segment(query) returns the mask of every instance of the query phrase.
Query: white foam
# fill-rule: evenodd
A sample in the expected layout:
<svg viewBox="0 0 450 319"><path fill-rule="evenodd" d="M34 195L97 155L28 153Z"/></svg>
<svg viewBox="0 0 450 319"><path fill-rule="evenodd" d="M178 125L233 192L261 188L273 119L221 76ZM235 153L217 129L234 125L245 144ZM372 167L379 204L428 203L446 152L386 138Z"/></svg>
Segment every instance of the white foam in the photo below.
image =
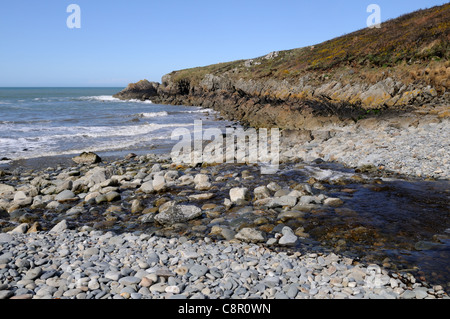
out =
<svg viewBox="0 0 450 319"><path fill-rule="evenodd" d="M212 113L210 114L218 113L218 112L212 109L206 108L199 108L195 110L183 111L180 112L184 113Z"/></svg>
<svg viewBox="0 0 450 319"><path fill-rule="evenodd" d="M161 112L147 113L143 113L137 114L138 117L145 118L162 117L170 115L167 112L163 111Z"/></svg>
<svg viewBox="0 0 450 319"><path fill-rule="evenodd" d="M135 103L152 104L153 102L149 100L145 100L143 101L136 99L127 100L123 100L116 98L112 96L104 95L100 95L102 96L88 96L82 97L79 99L86 100L96 101L107 102L111 102L130 103Z"/></svg>
<svg viewBox="0 0 450 319"><path fill-rule="evenodd" d="M164 135L144 135L137 138L133 138L132 140L122 141L113 140L101 142L95 141L95 145L77 149L72 149L64 151L60 150L55 150L49 142L42 143L38 148L36 145L21 145L21 148L26 148L29 150L24 153L18 150L14 155L8 155L8 158L13 158L13 160L37 158L38 157L47 156L76 155L85 152L97 152L123 150L135 147L143 148L151 142L157 140L166 140L168 136ZM8 162L2 162L3 164Z"/></svg>
<svg viewBox="0 0 450 319"><path fill-rule="evenodd" d="M117 98L112 97L114 96L103 95L101 96L88 96L82 97L79 99L86 100L103 101L107 101L109 102L114 101L119 102L123 101Z"/></svg>
<svg viewBox="0 0 450 319"><path fill-rule="evenodd" d="M0 138L0 146L3 146L7 144L14 143L18 140L11 138Z"/></svg>
<svg viewBox="0 0 450 319"><path fill-rule="evenodd" d="M0 127L8 128L9 132L20 133L25 133L36 132L43 133L38 136L31 136L40 138L47 137L51 139L57 139L66 138L70 139L74 137L88 137L95 138L102 137L125 136L131 136L145 134L161 129L175 127L182 127L193 126L193 123L180 123L168 124L146 123L145 124L135 125L113 126L75 126L57 127L45 126L17 127L7 124L0 125Z"/></svg>
<svg viewBox="0 0 450 319"><path fill-rule="evenodd" d="M126 100L123 102L130 102L139 103L148 104L152 104L154 103L150 100L143 100L145 101L135 99L131 99L127 101Z"/></svg>

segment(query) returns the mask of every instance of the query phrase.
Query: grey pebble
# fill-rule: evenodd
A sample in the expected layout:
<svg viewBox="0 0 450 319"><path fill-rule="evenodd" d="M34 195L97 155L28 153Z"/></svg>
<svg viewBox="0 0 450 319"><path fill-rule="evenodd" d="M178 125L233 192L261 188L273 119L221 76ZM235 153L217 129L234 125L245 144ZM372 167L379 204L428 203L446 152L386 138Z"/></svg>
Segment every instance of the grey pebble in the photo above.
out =
<svg viewBox="0 0 450 319"><path fill-rule="evenodd" d="M141 279L138 278L133 276L126 276L128 277L124 277L120 279L119 278L119 283L125 285L129 286L130 285L135 285L139 283L140 283Z"/></svg>
<svg viewBox="0 0 450 319"><path fill-rule="evenodd" d="M14 295L15 294L11 291L5 290L1 290L0 293L0 300L3 299L7 299Z"/></svg>
<svg viewBox="0 0 450 319"><path fill-rule="evenodd" d="M33 280L39 277L42 273L42 268L38 267L31 269L26 272L24 279L28 279Z"/></svg>
<svg viewBox="0 0 450 319"><path fill-rule="evenodd" d="M203 265L193 265L189 270L190 273L194 276L200 277L204 275L208 272L208 267L207 267Z"/></svg>

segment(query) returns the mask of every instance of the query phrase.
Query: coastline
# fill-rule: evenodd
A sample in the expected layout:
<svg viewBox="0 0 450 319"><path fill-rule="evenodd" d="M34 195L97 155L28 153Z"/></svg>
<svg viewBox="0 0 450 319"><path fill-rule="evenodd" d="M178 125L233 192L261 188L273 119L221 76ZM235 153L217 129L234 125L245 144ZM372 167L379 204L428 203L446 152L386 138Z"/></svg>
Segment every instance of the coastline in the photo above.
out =
<svg viewBox="0 0 450 319"><path fill-rule="evenodd" d="M16 169L21 169L42 170L47 168L62 167L76 166L76 163L73 162L72 158L79 155L77 152L72 154L46 156L42 156L30 158L18 159L14 159L0 163L0 169L12 171ZM165 145L154 145L141 149L132 149L94 152L101 157L103 162L106 163L122 159L129 154L135 154L139 156L150 154L160 155L164 158L164 154L168 154L173 145L163 144Z"/></svg>
<svg viewBox="0 0 450 319"><path fill-rule="evenodd" d="M164 315L173 314L255 313L270 309L266 302L279 299L322 299L450 299L450 41L450 2L405 14L406 6L371 4L365 9L354 5L339 12L341 20L367 21L367 27L313 45L276 51L258 57L176 70L162 76L160 83L144 79L120 88L105 87L55 88L45 84L117 85L129 80L129 69L161 71L165 59L184 68L189 59L211 61L236 55L235 43L252 40L263 38L268 45L271 33L287 35L276 39L283 48L291 45L300 29L315 37L307 28L321 22L307 11L327 17L326 8L301 4L276 12L269 6L233 6L172 3L166 7L137 3L137 11L132 6L108 8L109 17L121 17L109 29L102 19L91 19L102 5L68 5L66 26L60 12L45 7L38 10L45 38L21 27L10 28L5 85L42 85L42 87L0 87L0 262L0 299L180 300L182 306L167 306ZM24 63L14 51L31 42L37 53ZM16 7L6 5L5 12L12 12L10 22L33 21L37 13L30 9L18 20L13 17ZM246 16L250 33L230 25L230 18ZM229 301L221 309L206 305L208 300L238 300L238 307ZM124 45L111 47L97 39L121 39ZM208 37L200 16L215 23ZM288 19L295 9L309 19ZM154 35L156 25L165 26L162 36ZM167 44L172 32L179 48ZM385 17L401 12L400 17L383 21ZM180 30L191 35L180 41ZM198 43L210 39L207 49ZM80 20L90 22L81 30ZM319 30L326 34L326 20ZM295 24L276 23L278 18Z"/></svg>
<svg viewBox="0 0 450 319"><path fill-rule="evenodd" d="M4 187L0 205L4 263L0 268L9 269L16 263L14 245L27 245L28 240L44 243L55 236L64 243L51 254L51 262L61 265L87 250L110 260L127 258L115 256L130 239L152 247L164 261L161 270L156 264L130 263L130 276L118 275L110 276L111 268L97 268L98 276L81 275L103 286L67 283L64 278L56 276L43 280L39 277L27 285L19 284L26 280L26 273L38 268L45 274L42 267L23 268L13 281L7 280L0 293L4 298L126 298L260 298L264 299L369 298L394 299L448 298L446 282L429 276L442 264L437 254L446 247L450 229L443 229L445 221L433 216L433 223L443 228L433 234L427 234L423 225L419 242L410 234L397 241L395 232L383 234L382 228L365 222L364 210L357 210L360 193L370 197L380 192L383 200L389 200L391 191L415 197L415 205L427 207L428 196L435 197L434 216L445 212L445 190L448 186L450 165L448 149L449 119L437 113L417 111L396 116L370 117L353 123L335 121L305 130L281 130L280 169L276 176L263 176L255 164L211 164L206 157L201 166L177 165L173 163L169 152L172 145L153 145L152 149L99 152L102 164L80 165L72 162L73 155L52 156L13 161L0 167L0 186ZM177 274L180 267L189 274L190 269L218 267L220 262L209 263L206 252L232 249L234 255L224 254L235 267L223 278L207 272L202 276ZM244 255L239 252L248 248L271 257L263 273L257 262L238 268ZM86 246L80 251L75 244L79 238L121 242L113 251L108 245ZM420 254L422 250L428 253L433 261L407 261L409 254ZM305 273L298 273L297 266L276 272L268 270L281 263L288 265L296 262ZM190 290L192 277L204 281L199 289ZM172 212L176 222L167 223L160 215ZM243 271L260 272L259 276L240 278ZM183 250L187 246L188 252L174 255L172 250ZM417 197L410 187L416 188L424 195ZM159 276L162 269L171 273L169 277ZM313 286L308 274L319 279ZM198 261L189 257L193 247ZM178 221L180 214L194 215ZM64 229L56 233L52 230L59 225ZM140 247L134 246L135 253L139 256ZM383 251L391 251L400 253L387 255ZM60 285L53 287L52 280L57 280Z"/></svg>
<svg viewBox="0 0 450 319"><path fill-rule="evenodd" d="M438 284L428 284L417 269L402 271L392 259L375 255L364 261L345 251L353 251L352 244L347 238L347 232L354 233L357 242L372 237L382 241L373 241L374 246L388 241L366 226L351 228L343 232L338 228L331 242L324 246L310 237L308 225L322 214L339 214L345 223L346 218L354 219L356 213L344 207L352 200L353 192L359 192L368 187L375 190L380 181L402 176L378 168L365 171L334 169L333 163L323 162L327 158L310 148L311 162L300 160L299 154L292 144L299 145L299 137L287 135L282 142L282 166L276 179L269 176L263 181L256 165L209 165L205 163L202 167L177 166L172 163L168 154L154 150L156 154L140 155L126 160L123 155L104 158L104 163L84 166L71 162L70 156L33 159L25 163L15 162L13 167L20 168L13 176L0 176L0 184L14 185L14 191L7 196L9 203L2 202L3 209L8 210L11 221L3 224L3 237L7 237L5 252L14 251L9 242L19 243L27 238L42 241L53 236L52 229L61 223L66 223L67 230L58 234L65 243L52 255L52 262L63 263L65 259L60 256L61 248L65 257L80 254L74 243L79 238L90 238L94 243L99 236L106 238L133 238L150 242L165 256L170 255L165 264L175 273L175 267L169 267L181 258L171 255L171 251L161 246L160 242L169 241L175 250L187 243L199 251L233 248L237 252L251 244L254 250L265 249L275 260L287 258L292 264L292 256L303 260L306 273L312 270L310 263L318 265L325 259L332 261L323 265L321 276L327 289L322 290L298 284L301 274L296 277L298 282L290 282L291 292L269 282L273 276L278 277L277 283L286 282L285 272L264 275L269 281L259 293L253 288L246 288L248 293L238 294L241 298L314 298L444 298L446 287ZM134 291L125 289L128 285L117 281L120 288L105 294L97 289L79 288L50 289L48 284L39 278L34 289L25 288L15 282L8 283L4 294L10 297L25 292L27 298L83 297L100 298L153 298L231 297L233 292L245 283L238 280L232 291L221 295L226 289L216 291L217 295L204 294L201 290L175 292L157 276L150 287L135 286ZM200 210L201 214L178 223L165 225L164 221L154 222L166 203L184 204L182 211ZM151 276L155 268L150 266L142 269L134 268L133 276ZM191 278L175 275L177 288L184 287ZM304 182L285 179L293 169L298 172ZM294 238L295 246L278 244L284 236ZM111 284L116 281L105 278L106 270L96 280ZM360 272L359 281L348 277L354 270ZM426 242L411 243L410 249L415 250L414 246L432 245ZM338 141L341 135L337 134L322 142ZM244 192L243 198L231 193L233 188ZM330 266L342 270L331 275L327 273ZM365 245L354 247L354 253L367 249ZM254 286L265 281L262 277L255 277ZM221 278L211 279L210 286L215 287ZM150 288L157 285L151 292L137 292L143 288ZM4 267L19 261L10 257ZM359 140L365 131L360 131L352 137ZM100 256L104 247L97 246L83 249L98 249ZM65 192L76 198L57 197ZM246 271L256 270L256 265L248 265ZM346 190L336 196L336 187ZM26 198L15 198L20 191ZM279 186L271 185L270 180L276 180ZM203 260L189 265L204 265ZM238 273L236 268L229 276L233 277ZM442 247L437 242L431 249ZM72 247L67 254L64 247ZM318 142L317 132L314 141Z"/></svg>
<svg viewBox="0 0 450 319"><path fill-rule="evenodd" d="M450 106L442 106L437 108L424 107L411 112L382 116L369 116L356 122L331 119L326 123L297 130L287 129L281 129L280 152L280 162L285 163L322 161L339 164L349 168L372 173L382 176L397 175L402 178L438 180L450 180L450 117L446 115L450 111ZM75 153L67 155L44 156L32 158L11 160L7 162L0 162L0 169L10 169L21 168L40 169L61 165L65 166L74 164L71 158L79 154ZM156 154L169 160L171 150L176 142L165 144L157 144L144 148L96 152L100 157L109 162L121 159L131 153L138 155ZM217 127L224 132L226 127ZM219 117L216 121L224 118Z"/></svg>

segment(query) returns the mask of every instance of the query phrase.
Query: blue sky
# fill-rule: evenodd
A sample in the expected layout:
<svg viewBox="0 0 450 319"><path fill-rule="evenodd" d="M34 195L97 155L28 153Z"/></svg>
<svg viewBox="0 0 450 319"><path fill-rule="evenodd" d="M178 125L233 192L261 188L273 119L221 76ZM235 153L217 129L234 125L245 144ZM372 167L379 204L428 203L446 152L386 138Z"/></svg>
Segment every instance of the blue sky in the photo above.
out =
<svg viewBox="0 0 450 319"><path fill-rule="evenodd" d="M199 0L113 0L16 0L3 2L0 6L0 87L7 86L108 86L121 87L144 78L153 81L160 81L161 76L174 70L260 56L276 50L292 49L319 43L332 38L364 28L369 14L366 10L371 3L378 4L381 9L381 20L385 21L416 10L446 3L442 0L351 0L347 1L301 0L256 1L250 0L207 1ZM65 11L70 4L78 4L81 10L81 29L68 29L66 22L70 14Z"/></svg>

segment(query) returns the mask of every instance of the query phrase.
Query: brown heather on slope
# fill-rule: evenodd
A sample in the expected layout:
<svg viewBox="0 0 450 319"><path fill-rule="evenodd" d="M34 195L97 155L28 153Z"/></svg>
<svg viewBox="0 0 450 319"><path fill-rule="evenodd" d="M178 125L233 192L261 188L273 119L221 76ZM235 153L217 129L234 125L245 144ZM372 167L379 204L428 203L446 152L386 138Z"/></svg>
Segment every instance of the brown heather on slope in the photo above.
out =
<svg viewBox="0 0 450 319"><path fill-rule="evenodd" d="M157 103L198 105L218 110L226 117L254 126L276 126L284 128L303 128L308 125L318 125L320 121L328 121L332 118L356 120L372 115L390 114L428 105L449 106L450 96L449 88L450 70L450 3L424 10L420 10L383 23L380 29L363 29L313 46L290 50L273 52L265 56L249 60L242 60L177 71L164 76L161 84L147 82L147 86L157 89L157 94L144 94L140 96L135 84L117 94L118 98L128 99L132 88L133 98L150 99Z"/></svg>

